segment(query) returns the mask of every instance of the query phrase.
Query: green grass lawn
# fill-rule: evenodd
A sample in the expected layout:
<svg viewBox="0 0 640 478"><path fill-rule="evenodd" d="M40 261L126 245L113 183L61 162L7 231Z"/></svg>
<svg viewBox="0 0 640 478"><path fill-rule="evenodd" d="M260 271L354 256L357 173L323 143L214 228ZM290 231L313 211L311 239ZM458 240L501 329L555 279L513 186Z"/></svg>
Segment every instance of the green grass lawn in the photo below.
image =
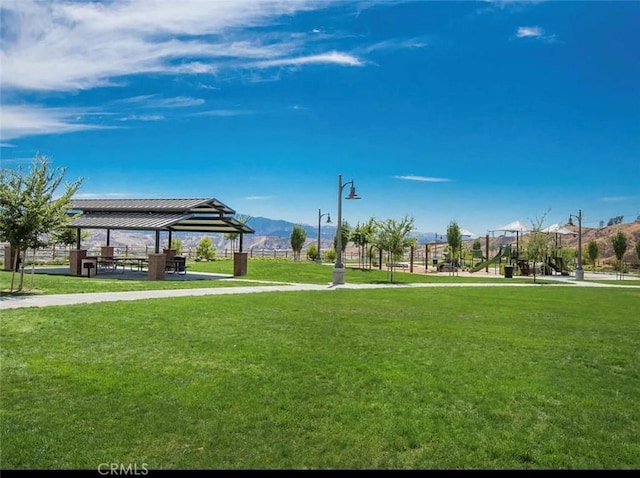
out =
<svg viewBox="0 0 640 478"><path fill-rule="evenodd" d="M640 468L640 324L638 317L640 290L616 288L543 287L511 288L487 287L276 292L256 295L175 298L3 311L0 322L2 406L1 410L2 469L96 469L102 463L136 464L151 469L635 469Z"/></svg>
<svg viewBox="0 0 640 478"><path fill-rule="evenodd" d="M589 280L589 282L599 283L609 285L632 286L640 286L640 279L632 279L626 278L622 280Z"/></svg>

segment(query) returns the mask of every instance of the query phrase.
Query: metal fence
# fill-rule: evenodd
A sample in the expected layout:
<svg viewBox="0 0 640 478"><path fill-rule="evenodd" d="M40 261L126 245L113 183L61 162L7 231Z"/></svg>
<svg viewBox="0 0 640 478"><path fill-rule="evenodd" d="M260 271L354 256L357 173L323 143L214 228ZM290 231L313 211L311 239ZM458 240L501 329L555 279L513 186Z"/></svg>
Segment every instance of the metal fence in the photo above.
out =
<svg viewBox="0 0 640 478"><path fill-rule="evenodd" d="M28 250L25 257L21 257L21 264L25 264L69 263L70 250L76 246L53 246L35 250ZM292 249L274 249L253 247L244 251L251 258L280 259L293 259L294 253ZM119 247L114 246L114 256L119 257L145 257L154 252L154 246L136 247L129 246ZM216 259L232 259L235 251L228 248L216 249ZM356 250L349 250L344 253L343 260L347 262L358 262L361 254ZM415 249L413 255L413 261L417 264L424 264L425 256L425 249ZM185 249L179 254L192 260L196 258L196 249ZM101 256L101 247L88 247L87 256ZM402 261L407 262L411 261L411 250L406 250ZM4 253L5 245L0 245L0 261L4 261ZM307 249L301 251L300 258L307 258ZM429 253L428 261L433 260L432 253Z"/></svg>

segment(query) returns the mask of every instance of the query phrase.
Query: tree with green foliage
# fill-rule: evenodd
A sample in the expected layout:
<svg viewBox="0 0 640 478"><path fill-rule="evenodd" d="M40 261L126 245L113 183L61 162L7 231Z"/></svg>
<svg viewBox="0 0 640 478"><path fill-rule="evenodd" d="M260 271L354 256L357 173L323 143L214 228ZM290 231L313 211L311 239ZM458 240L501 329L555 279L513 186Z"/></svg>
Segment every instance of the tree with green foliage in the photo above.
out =
<svg viewBox="0 0 640 478"><path fill-rule="evenodd" d="M414 229L414 218L409 216L404 216L401 220L389 219L385 221L376 221L376 237L375 242L377 247L382 251L387 253L387 260L390 265L388 270L389 274L389 281L394 282L395 271L393 266L395 262L402 259L406 248L416 244L416 238L409 236Z"/></svg>
<svg viewBox="0 0 640 478"><path fill-rule="evenodd" d="M635 247L636 253L639 259L640 259L640 239L637 239Z"/></svg>
<svg viewBox="0 0 640 478"><path fill-rule="evenodd" d="M352 242L359 247L359 255L360 267L364 268L368 261L370 269L371 267L372 259L371 250L373 247L373 241L375 237L375 232L376 224L374 219L370 218L367 223L362 224L358 223L352 232L350 237Z"/></svg>
<svg viewBox="0 0 640 478"><path fill-rule="evenodd" d="M170 246L170 248L175 250L178 256L182 255L183 249L183 244L181 239L177 238L172 238Z"/></svg>
<svg viewBox="0 0 640 478"><path fill-rule="evenodd" d="M216 256L216 249L212 242L211 238L207 236L201 239L196 247L195 256L196 254L195 261L214 261Z"/></svg>
<svg viewBox="0 0 640 478"><path fill-rule="evenodd" d="M58 190L64 179L66 167L53 168L48 158L37 153L32 162L31 169L27 172L20 167L15 170L0 168L0 240L6 241L14 252L13 264L18 264L21 253L23 258L28 249L41 247L46 244L46 235L58 233L68 224L70 219L67 214L71 198L77 192L82 182L82 178L64 185L64 192L59 195ZM17 291L22 291L24 277L24 268L21 268L20 279ZM15 272L14 266L12 276L10 290L13 292Z"/></svg>
<svg viewBox="0 0 640 478"><path fill-rule="evenodd" d="M318 249L317 245L312 243L307 249L307 258L312 261L316 261L318 259L319 255Z"/></svg>
<svg viewBox="0 0 640 478"><path fill-rule="evenodd" d="M627 237L625 233L621 231L617 231L619 232L611 237L612 244L616 258L617 258L619 277L622 278L623 268L623 258L628 246L627 241Z"/></svg>
<svg viewBox="0 0 640 478"><path fill-rule="evenodd" d="M332 263L335 262L337 256L336 253L335 249L333 248L334 249L330 249L325 252L325 261L328 262Z"/></svg>
<svg viewBox="0 0 640 478"><path fill-rule="evenodd" d="M446 234L450 255L450 259L452 266L450 272L457 271L457 268L453 267L456 256L459 252L460 247L462 243L462 232L457 222L454 220L449 223Z"/></svg>
<svg viewBox="0 0 640 478"><path fill-rule="evenodd" d="M537 272L536 263L544 264L545 260L548 256L551 248L551 240L552 234L548 232L543 231L543 226L546 213L541 217L532 222L532 227L530 232L525 239L525 258L533 263L533 274L534 282L536 282Z"/></svg>
<svg viewBox="0 0 640 478"><path fill-rule="evenodd" d="M293 251L294 261L299 261L301 252L302 249L306 240L306 230L300 225L294 225L291 234L290 239L290 243Z"/></svg>
<svg viewBox="0 0 640 478"><path fill-rule="evenodd" d="M341 228L340 227L341 233L341 238L342 254L346 249L348 243L351 239L352 228L348 222L343 220ZM337 229L333 241L333 249L336 250L337 248Z"/></svg>
<svg viewBox="0 0 640 478"><path fill-rule="evenodd" d="M599 256L599 247L597 241L593 240L590 240L587 246L587 254L592 265L592 271L594 271L595 270L596 262Z"/></svg>
<svg viewBox="0 0 640 478"><path fill-rule="evenodd" d="M482 245L480 239L475 239L472 245L472 251L471 249L472 257L472 267L475 266L474 259L479 259L481 263L484 258L484 255L482 249Z"/></svg>

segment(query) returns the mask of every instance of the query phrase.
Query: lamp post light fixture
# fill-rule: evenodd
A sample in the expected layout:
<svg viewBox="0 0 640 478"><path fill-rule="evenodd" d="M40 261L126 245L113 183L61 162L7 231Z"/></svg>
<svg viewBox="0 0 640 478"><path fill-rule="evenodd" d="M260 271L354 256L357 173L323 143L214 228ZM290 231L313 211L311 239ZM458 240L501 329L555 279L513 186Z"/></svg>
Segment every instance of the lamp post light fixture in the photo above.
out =
<svg viewBox="0 0 640 478"><path fill-rule="evenodd" d="M317 254L316 263L322 263L321 256L321 221L322 217L327 216L326 224L331 224L331 220L330 213L321 213L321 208L318 211L318 227L317 250Z"/></svg>
<svg viewBox="0 0 640 478"><path fill-rule="evenodd" d="M583 218L581 209L577 216L572 214L569 215L568 225L573 225L572 218L576 218L578 221L578 242L577 261L577 265L575 273L575 280L580 281L584 280L584 271L582 265L582 220Z"/></svg>
<svg viewBox="0 0 640 478"><path fill-rule="evenodd" d="M352 180L342 184L342 177L340 174L338 177L337 213L338 215L336 231L336 258L333 273L333 285L340 285L345 283L344 274L344 267L342 261L342 192L347 185L351 185L349 194L344 199L360 199L355 190L354 181Z"/></svg>

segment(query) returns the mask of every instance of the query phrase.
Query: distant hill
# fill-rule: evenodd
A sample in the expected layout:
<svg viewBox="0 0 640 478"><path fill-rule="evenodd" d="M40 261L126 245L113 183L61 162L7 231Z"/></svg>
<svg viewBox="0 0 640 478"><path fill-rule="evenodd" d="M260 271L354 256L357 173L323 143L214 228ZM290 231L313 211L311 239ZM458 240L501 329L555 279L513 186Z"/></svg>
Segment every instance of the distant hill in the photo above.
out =
<svg viewBox="0 0 640 478"><path fill-rule="evenodd" d="M605 263L613 265L616 261L615 255L612 244L611 238L620 231L624 233L627 237L627 242L628 246L624 258L624 262L635 264L639 262L635 247L636 242L640 239L640 221L629 223L625 223L595 228L582 228L583 265L588 269L588 256L586 256L587 244L594 239L598 245L599 255L597 262L601 264ZM558 235L559 246L570 248L578 248L578 226L564 226L575 233L571 234ZM504 236L502 237L491 237L491 240L495 241L495 246L499 247L504 244L515 243L515 236ZM484 240L482 245L484 250Z"/></svg>

